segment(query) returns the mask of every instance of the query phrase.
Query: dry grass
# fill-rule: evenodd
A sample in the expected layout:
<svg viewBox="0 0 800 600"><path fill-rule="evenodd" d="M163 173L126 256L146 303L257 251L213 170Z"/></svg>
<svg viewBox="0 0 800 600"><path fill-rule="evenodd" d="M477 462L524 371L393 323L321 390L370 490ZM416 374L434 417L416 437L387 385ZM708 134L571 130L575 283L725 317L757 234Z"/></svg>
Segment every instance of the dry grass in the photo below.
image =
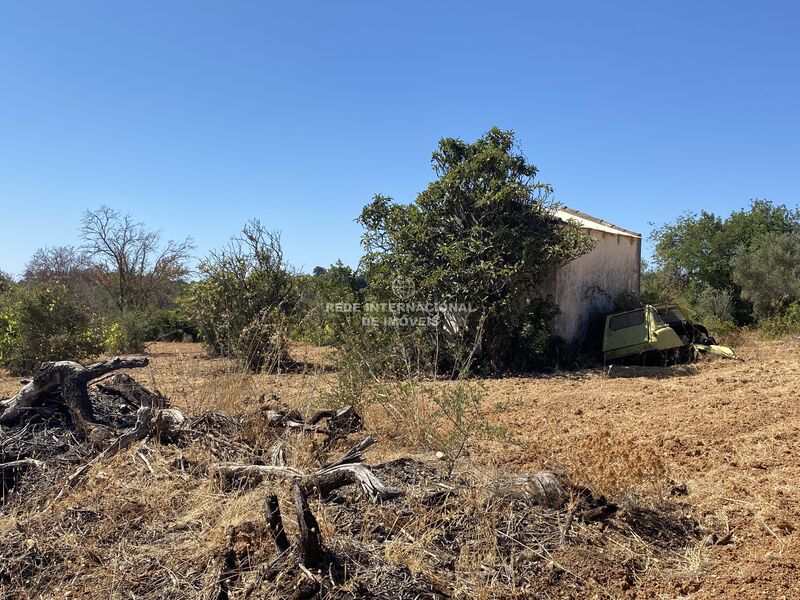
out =
<svg viewBox="0 0 800 600"><path fill-rule="evenodd" d="M587 435L576 443L565 460L565 467L575 482L613 498L618 498L629 492L636 490L657 494L667 478L667 469L661 453L651 444L637 441L634 436L615 430L605 428Z"/></svg>
<svg viewBox="0 0 800 600"><path fill-rule="evenodd" d="M352 572L339 590L355 598L390 589L402 578L428 584L461 598L612 597L629 594L653 598L742 596L794 597L799 585L794 566L800 554L797 540L800 410L795 401L800 361L791 342L748 341L737 349L746 361L704 363L692 374L656 380L634 379L609 380L592 371L540 378L510 378L485 381L484 416L509 430L510 438L477 435L468 443L468 458L453 477L469 491L434 506L426 503L432 486L444 476L430 453L419 453L419 441L433 409L426 393L405 397L390 386L379 387L382 402L365 402L368 429L383 439L369 457L372 462L412 455L438 472L408 475L409 465L380 475L410 491L402 502L374 505L350 493L345 504L313 503L323 534L335 551L354 556L351 568L373 578L376 558L390 576L365 591ZM231 595L238 598L273 554L261 510L266 488L275 489L288 507L287 486L265 482L252 489L222 490L207 468L219 460L218 449L198 443L182 448L151 443L136 447L93 469L87 482L46 512L16 495L0 511L0 548L15 550L3 571L14 575L0 584L11 597L80 598L196 598L213 588L215 565L224 551L232 547L243 573ZM226 361L207 358L196 344L162 344L151 347L151 367L133 375L146 385L160 389L189 414L211 410L237 417L237 440L266 448L274 437L259 418L260 397L279 397L281 402L306 414L328 401L336 382L328 351L296 345L292 352L304 365L288 373L249 375ZM605 526L573 522L562 544L561 536L567 513L492 500L489 484L508 475L542 468L564 469L577 481L621 504L621 511ZM306 470L342 450L346 442L327 451L310 437L293 437L289 463ZM703 540L711 530L721 536L733 529L732 544L708 547ZM65 474L57 466L41 476L52 491ZM18 381L0 378L0 396L16 392ZM286 518L290 536L296 526Z"/></svg>

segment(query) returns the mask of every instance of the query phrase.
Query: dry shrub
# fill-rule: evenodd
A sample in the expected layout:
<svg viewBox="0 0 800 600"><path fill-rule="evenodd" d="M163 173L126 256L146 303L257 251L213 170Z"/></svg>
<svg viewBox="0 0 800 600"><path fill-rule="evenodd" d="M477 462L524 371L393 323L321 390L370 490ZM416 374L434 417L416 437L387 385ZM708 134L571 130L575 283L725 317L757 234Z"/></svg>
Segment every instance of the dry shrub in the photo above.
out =
<svg viewBox="0 0 800 600"><path fill-rule="evenodd" d="M30 548L27 553L17 554L5 573L9 590L34 590L45 597L64 597L70 593L92 598L109 597L186 597L199 593L206 584L203 573L225 542L230 527L250 529L252 560L264 561L265 556L255 556L256 552L270 552L271 546L261 510L262 492L252 491L240 494L223 496L211 479L203 475L202 464L215 459L205 450L195 447L182 452L159 447L148 451L144 446L120 453L108 462L95 468L81 487L69 494L49 510L31 515L26 519L18 512L14 525L3 529L3 537L11 546L21 534L20 546ZM184 470L176 469L176 460L185 463Z"/></svg>
<svg viewBox="0 0 800 600"><path fill-rule="evenodd" d="M663 484L667 474L666 465L661 455L653 446L637 441L634 437L609 429L604 429L580 439L574 446L566 461L569 472L576 483L587 486L595 492L600 493L612 498L617 498L635 489L655 491Z"/></svg>
<svg viewBox="0 0 800 600"><path fill-rule="evenodd" d="M469 456L469 449L479 439L491 438L498 439L507 437L507 431L488 422L482 407L484 391L480 385L465 381L439 382L435 383L407 380L376 383L368 390L366 420L388 444L412 450L427 450L441 453L451 472L458 461L463 457Z"/></svg>
<svg viewBox="0 0 800 600"><path fill-rule="evenodd" d="M193 408L196 412L213 411L232 416L241 412L243 407L243 399L252 396L256 390L252 374L243 372L232 372L221 374L215 378L212 384L205 388L198 391Z"/></svg>

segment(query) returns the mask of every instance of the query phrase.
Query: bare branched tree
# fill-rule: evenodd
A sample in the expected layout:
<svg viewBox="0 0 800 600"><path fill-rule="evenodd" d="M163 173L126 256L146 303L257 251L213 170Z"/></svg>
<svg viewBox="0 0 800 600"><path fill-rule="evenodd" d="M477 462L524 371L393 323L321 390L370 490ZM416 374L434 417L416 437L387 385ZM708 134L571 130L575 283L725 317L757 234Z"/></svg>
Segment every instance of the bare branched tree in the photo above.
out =
<svg viewBox="0 0 800 600"><path fill-rule="evenodd" d="M143 223L137 222L129 215L123 215L105 205L96 210L84 212L81 232L83 240L82 250L95 267L92 272L97 281L109 294L120 311L147 305L159 306L168 298L174 285L190 271L186 264L194 245L190 236L180 242L170 240L162 244L160 231L149 230Z"/></svg>
<svg viewBox="0 0 800 600"><path fill-rule="evenodd" d="M38 283L56 281L72 286L74 282L83 278L90 267L90 263L85 255L72 245L47 247L38 249L27 264L24 276L24 280Z"/></svg>

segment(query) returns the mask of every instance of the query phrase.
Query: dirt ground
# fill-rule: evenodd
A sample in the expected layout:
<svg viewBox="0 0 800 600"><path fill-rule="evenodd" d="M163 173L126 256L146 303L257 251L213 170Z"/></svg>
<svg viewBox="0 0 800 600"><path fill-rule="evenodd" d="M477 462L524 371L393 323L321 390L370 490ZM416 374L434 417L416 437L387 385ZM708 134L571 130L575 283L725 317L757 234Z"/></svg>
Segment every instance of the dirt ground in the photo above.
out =
<svg viewBox="0 0 800 600"><path fill-rule="evenodd" d="M593 432L608 430L614 435L652 448L662 456L672 480L686 484L687 500L699 513L727 524L733 531L732 544L710 548L699 557L695 568L671 576L686 580L684 591L698 598L737 597L791 598L800 596L800 546L796 529L800 515L800 463L800 393L800 343L752 341L737 350L743 361L719 360L698 366L689 375L657 379L608 379L597 373L572 374L541 379L507 379L487 382L488 402L500 402L514 409L494 411L494 418L534 445L556 447L568 459L569 453Z"/></svg>
<svg viewBox="0 0 800 600"><path fill-rule="evenodd" d="M472 460L496 469L522 472L553 465L569 470L611 496L624 493L627 484L655 472L655 485L672 486L692 509L693 517L723 535L733 532L725 545L698 545L684 555L681 569L659 570L657 564L629 595L671 598L789 598L800 597L800 545L796 529L800 515L800 405L800 341L788 340L770 342L750 339L737 348L741 361L719 360L702 363L659 378L606 378L601 370L575 372L537 377L513 377L483 380L485 413L490 422L507 429L505 441L484 440L470 448ZM161 390L178 406L190 411L215 410L236 414L243 398L274 393L293 406L315 408L332 379L329 350L296 345L293 357L306 365L297 372L253 377L231 369L227 362L206 357L198 344L159 343L148 349L152 365L134 374L142 383ZM12 395L19 388L19 380L4 375L0 380L0 398Z"/></svg>

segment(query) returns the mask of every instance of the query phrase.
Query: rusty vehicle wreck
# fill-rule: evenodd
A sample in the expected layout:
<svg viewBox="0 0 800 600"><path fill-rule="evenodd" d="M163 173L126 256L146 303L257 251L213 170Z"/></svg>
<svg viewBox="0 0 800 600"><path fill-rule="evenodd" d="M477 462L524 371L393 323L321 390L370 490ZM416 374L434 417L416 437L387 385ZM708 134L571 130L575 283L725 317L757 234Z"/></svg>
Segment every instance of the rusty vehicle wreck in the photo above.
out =
<svg viewBox="0 0 800 600"><path fill-rule="evenodd" d="M649 364L678 364L694 362L704 354L736 359L735 351L725 346L718 345L705 326L694 322L686 309L675 303L667 303L656 305L647 305L627 311L609 314L606 318L603 339L603 362L611 362Z"/></svg>

